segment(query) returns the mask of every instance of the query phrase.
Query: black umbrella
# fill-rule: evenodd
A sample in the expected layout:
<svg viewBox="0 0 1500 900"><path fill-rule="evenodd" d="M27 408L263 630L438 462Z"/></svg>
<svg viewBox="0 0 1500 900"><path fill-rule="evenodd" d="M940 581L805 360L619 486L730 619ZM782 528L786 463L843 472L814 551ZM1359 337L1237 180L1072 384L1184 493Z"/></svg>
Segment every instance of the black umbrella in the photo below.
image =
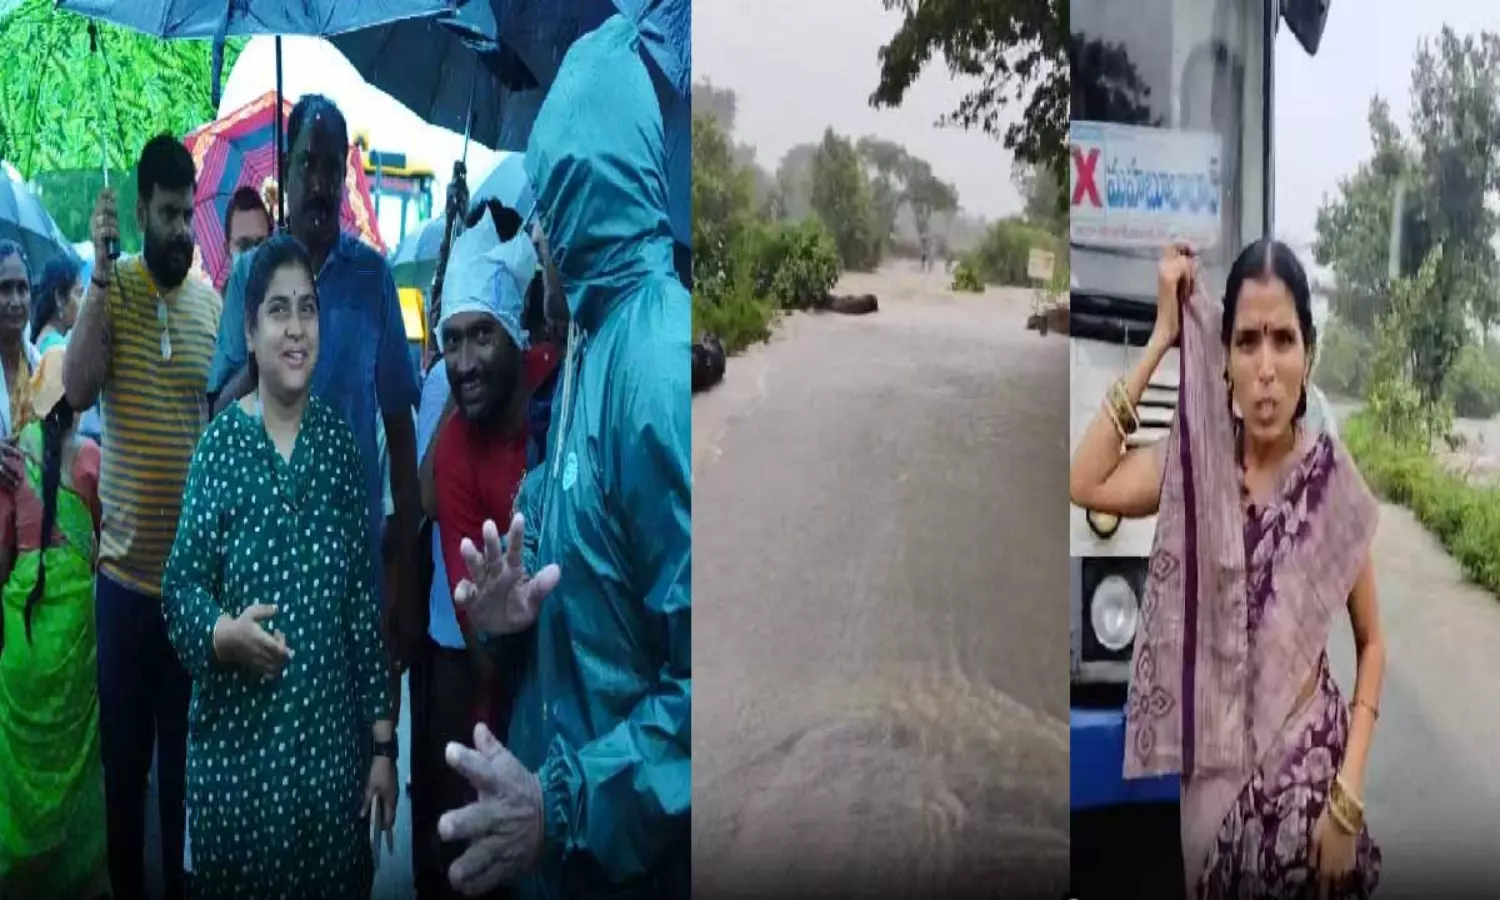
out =
<svg viewBox="0 0 1500 900"><path fill-rule="evenodd" d="M39 276L46 264L54 259L65 257L77 262L78 257L70 243L42 204L25 186L0 173L0 239L13 241L21 246L33 276Z"/></svg>

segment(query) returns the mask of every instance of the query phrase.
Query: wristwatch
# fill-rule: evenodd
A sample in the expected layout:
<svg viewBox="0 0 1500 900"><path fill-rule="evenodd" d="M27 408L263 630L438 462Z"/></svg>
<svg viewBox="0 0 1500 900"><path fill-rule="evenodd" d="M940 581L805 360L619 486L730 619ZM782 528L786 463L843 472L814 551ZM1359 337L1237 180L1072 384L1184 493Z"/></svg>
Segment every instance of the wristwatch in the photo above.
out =
<svg viewBox="0 0 1500 900"><path fill-rule="evenodd" d="M391 760L393 763L397 761L399 753L398 743L395 739L383 741L373 741L373 755L379 757L385 757Z"/></svg>

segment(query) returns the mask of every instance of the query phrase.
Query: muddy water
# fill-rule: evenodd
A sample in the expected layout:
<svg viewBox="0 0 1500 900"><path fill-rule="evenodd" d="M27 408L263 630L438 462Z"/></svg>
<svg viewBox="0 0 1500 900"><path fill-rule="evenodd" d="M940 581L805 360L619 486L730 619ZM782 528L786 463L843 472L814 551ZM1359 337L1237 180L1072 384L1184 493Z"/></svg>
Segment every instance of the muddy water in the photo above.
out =
<svg viewBox="0 0 1500 900"><path fill-rule="evenodd" d="M889 897L956 895L978 890L1009 896L1059 896L1066 886L1068 813L1066 464L1067 354L1065 341L1025 332L1028 293L992 290L981 296L949 295L944 276L903 269L847 279L841 291L878 294L882 311L870 317L798 316L785 323L772 343L731 361L726 382L694 403L695 516L694 895L763 897L801 891Z"/></svg>

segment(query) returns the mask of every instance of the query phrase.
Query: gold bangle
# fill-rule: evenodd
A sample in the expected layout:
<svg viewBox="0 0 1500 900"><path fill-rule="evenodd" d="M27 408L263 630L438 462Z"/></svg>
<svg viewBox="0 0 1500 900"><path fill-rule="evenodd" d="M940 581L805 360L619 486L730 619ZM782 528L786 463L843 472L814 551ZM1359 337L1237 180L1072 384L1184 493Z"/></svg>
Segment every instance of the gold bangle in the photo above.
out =
<svg viewBox="0 0 1500 900"><path fill-rule="evenodd" d="M1329 815L1330 819L1339 830L1346 835L1352 836L1359 834L1360 829L1357 825L1346 818L1347 813L1341 811L1337 805L1330 803L1328 807Z"/></svg>
<svg viewBox="0 0 1500 900"><path fill-rule="evenodd" d="M1330 818L1343 830L1349 834L1356 834L1362 829L1364 822L1364 812L1363 805L1349 790L1341 775L1334 778L1329 790L1328 807Z"/></svg>
<svg viewBox="0 0 1500 900"><path fill-rule="evenodd" d="M1123 430L1126 435L1132 434L1138 429L1140 422L1123 381L1118 378L1110 387L1108 399L1114 410L1116 418L1120 421Z"/></svg>
<svg viewBox="0 0 1500 900"><path fill-rule="evenodd" d="M1368 701L1358 698L1351 703L1351 711L1354 709L1363 708L1369 711L1374 719L1378 721L1379 717L1379 712L1378 707Z"/></svg>
<svg viewBox="0 0 1500 900"><path fill-rule="evenodd" d="M1118 436L1123 443L1127 439L1128 434L1113 403L1108 398L1102 405L1104 411L1114 426Z"/></svg>

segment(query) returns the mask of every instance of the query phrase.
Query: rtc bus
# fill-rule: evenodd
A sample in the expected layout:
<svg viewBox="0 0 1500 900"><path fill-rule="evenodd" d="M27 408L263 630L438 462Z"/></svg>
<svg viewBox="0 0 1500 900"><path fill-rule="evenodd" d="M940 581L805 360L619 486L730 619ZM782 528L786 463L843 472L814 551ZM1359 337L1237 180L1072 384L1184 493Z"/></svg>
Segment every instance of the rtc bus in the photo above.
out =
<svg viewBox="0 0 1500 900"><path fill-rule="evenodd" d="M1317 53L1330 0L1070 0L1071 57L1070 188L1070 440L1075 447L1111 383L1125 373L1149 335L1154 321L1156 265L1163 244L1188 239L1200 249L1208 289L1221 290L1230 263L1243 243L1272 231L1274 42L1284 22L1308 54ZM1070 644L1072 858L1074 896L1181 896L1177 778L1123 780L1124 704L1154 519L1118 521L1070 508ZM1177 359L1170 353L1141 400L1142 427L1131 441L1145 443L1165 438L1176 405ZM1314 416L1328 421L1324 405L1315 400Z"/></svg>

